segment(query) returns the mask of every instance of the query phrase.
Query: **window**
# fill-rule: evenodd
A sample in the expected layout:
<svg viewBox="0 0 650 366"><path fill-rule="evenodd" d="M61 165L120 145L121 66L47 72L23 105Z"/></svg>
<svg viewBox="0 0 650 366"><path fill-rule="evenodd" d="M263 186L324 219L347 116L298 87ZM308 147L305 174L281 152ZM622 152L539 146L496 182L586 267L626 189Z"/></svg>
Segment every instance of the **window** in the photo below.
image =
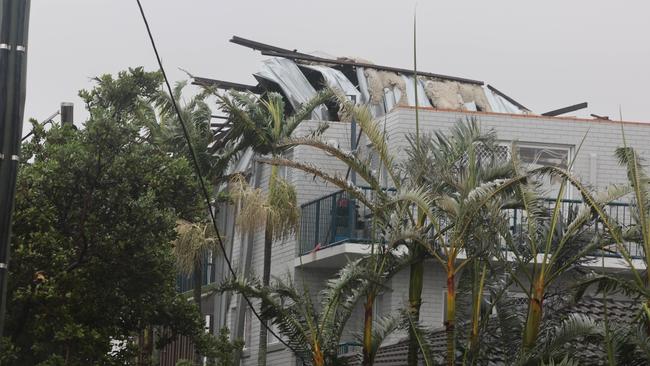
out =
<svg viewBox="0 0 650 366"><path fill-rule="evenodd" d="M275 336L272 334L274 333L279 336L281 336L280 332L276 324L274 324L272 320L270 320L266 322L268 327L267 332L267 343L268 345L281 343L280 342L280 340ZM285 305L284 300L281 300L281 306L284 307ZM260 326L262 326L261 323Z"/></svg>
<svg viewBox="0 0 650 366"><path fill-rule="evenodd" d="M213 276L212 276L214 268L213 257L213 251L209 249L206 254L206 264L207 262L205 273L203 274L204 278L204 282L203 283L207 285L213 282Z"/></svg>
<svg viewBox="0 0 650 366"><path fill-rule="evenodd" d="M518 146L519 154L521 162L535 166L555 166L566 170L568 166L569 150L566 148L554 148L539 146Z"/></svg>
<svg viewBox="0 0 650 366"><path fill-rule="evenodd" d="M570 150L568 147L554 147L538 145L517 145L520 161L530 168L545 167L556 167L562 169L568 169ZM550 178L550 184L559 184L562 180L556 177Z"/></svg>
<svg viewBox="0 0 650 366"><path fill-rule="evenodd" d="M494 159L494 162L498 164L506 163L510 158L510 147L505 145L500 145L496 146L493 150L487 148L484 144L480 144L476 146L476 152L477 160L481 163L487 163Z"/></svg>
<svg viewBox="0 0 650 366"><path fill-rule="evenodd" d="M567 146L547 146L539 144L531 144L525 143L516 145L519 155L520 162L532 168L547 166L552 166L567 170L570 154L570 148ZM486 161L493 159L498 163L503 163L508 161L511 157L511 146L504 143L495 147L495 149L488 149L485 145L481 144L476 146L476 155L479 162Z"/></svg>

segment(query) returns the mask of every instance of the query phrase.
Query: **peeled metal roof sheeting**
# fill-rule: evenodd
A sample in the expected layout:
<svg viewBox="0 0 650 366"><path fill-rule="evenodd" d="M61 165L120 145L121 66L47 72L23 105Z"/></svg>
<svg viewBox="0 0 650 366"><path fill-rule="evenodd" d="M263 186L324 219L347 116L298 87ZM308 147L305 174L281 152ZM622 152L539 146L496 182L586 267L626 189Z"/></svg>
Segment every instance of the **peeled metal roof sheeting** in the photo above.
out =
<svg viewBox="0 0 650 366"><path fill-rule="evenodd" d="M302 105L316 96L316 91L311 85L307 79L294 62L288 59L280 58L271 58L263 61L262 70L255 74L257 76L275 83L280 87L295 110L299 109ZM328 114L325 106L318 106L312 113L313 120L327 120Z"/></svg>
<svg viewBox="0 0 650 366"><path fill-rule="evenodd" d="M359 91L345 75L340 71L327 66L319 65L300 65L303 67L314 70L320 73L323 77L326 83L330 88L337 89L341 91L348 96L355 96L357 103L361 103L361 94Z"/></svg>
<svg viewBox="0 0 650 366"><path fill-rule="evenodd" d="M491 90L484 86L484 91L488 101L491 107L493 112L499 113L518 114L525 114L525 112L515 105Z"/></svg>

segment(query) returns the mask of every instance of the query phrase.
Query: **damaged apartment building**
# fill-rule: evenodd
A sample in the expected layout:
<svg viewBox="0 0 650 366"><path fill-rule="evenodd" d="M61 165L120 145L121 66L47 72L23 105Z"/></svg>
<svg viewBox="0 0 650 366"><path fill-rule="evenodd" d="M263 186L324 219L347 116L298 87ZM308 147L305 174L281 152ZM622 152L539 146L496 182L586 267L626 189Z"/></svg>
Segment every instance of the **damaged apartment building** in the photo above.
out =
<svg viewBox="0 0 650 366"><path fill-rule="evenodd" d="M259 52L267 57L253 75L258 84L250 85L200 77L194 77L194 84L261 94L270 91L278 92L285 98L288 114L298 108L326 86L338 89L359 104L365 104L384 129L389 148L398 159L404 158L403 151L408 145L407 136L415 131L416 97L421 133L448 132L459 120L476 119L484 130L495 129L500 142L498 153L508 158L512 146L516 146L522 162L534 166L550 165L567 168L573 159L572 171L591 187L601 188L613 183L626 183L626 175L614 156L614 150L622 144L621 124L625 131L628 144L638 149L646 157L649 153L650 124L612 121L606 117L578 118L565 115L588 106L586 102L544 113L534 112L491 85L482 81L418 71L416 80L413 70L384 66L357 58L339 57L303 53L233 36L231 42ZM327 280L349 261L369 252L369 218L362 204L356 202L353 213L339 209L340 202L352 200L345 192L302 171L284 168L281 174L295 186L301 210L300 230L294 235L274 244L271 274L278 277L291 276L304 282L312 294L317 294ZM241 365L257 365L259 324L240 295L227 293L204 299L204 306L214 328L229 327L233 336L246 341ZM219 213L228 253L239 273L261 275L263 266L264 236L263 227L253 233L238 233L235 226L236 206L222 206ZM372 148L359 134L354 125L340 116L336 105L322 105L313 112L311 119L301 124L295 135L307 135L323 121L330 121L323 137L328 143L354 152L363 150L371 153ZM425 283L436 285L424 287L421 321L429 328L440 328L443 323L445 276L434 260L425 265ZM394 276L375 305L377 315L387 314L404 306L408 299L408 269ZM313 164L333 175L347 176L347 167L322 151L299 145L287 153L292 160ZM258 187L264 187L271 167L256 163L252 152L245 152L231 168L232 172L244 172ZM273 337L268 336L267 365L295 365L298 361L295 356ZM360 309L348 322L349 331L342 336L341 353L354 351L354 331L361 329L363 317ZM221 281L229 275L221 257L215 255L204 283ZM215 144L229 127L227 119L214 119ZM613 270L623 267L615 255L605 259L605 266ZM402 343L404 338L397 335L384 344L388 347ZM569 189L565 197L567 201L580 198ZM553 195L554 182L548 181L549 197ZM622 208L620 219L630 221ZM586 134L586 138L578 153L578 147Z"/></svg>

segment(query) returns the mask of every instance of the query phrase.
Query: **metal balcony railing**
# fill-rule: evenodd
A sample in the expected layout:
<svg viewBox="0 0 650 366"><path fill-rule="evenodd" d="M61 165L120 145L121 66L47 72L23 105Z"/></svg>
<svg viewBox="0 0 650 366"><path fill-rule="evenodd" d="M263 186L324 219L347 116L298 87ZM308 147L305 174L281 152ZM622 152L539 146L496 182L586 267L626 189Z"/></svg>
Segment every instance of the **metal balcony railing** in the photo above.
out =
<svg viewBox="0 0 650 366"><path fill-rule="evenodd" d="M301 222L297 249L298 255L303 255L313 251L343 243L367 243L371 241L371 225L372 215L370 211L363 203L344 191L338 191L301 205ZM526 212L518 208L506 210L510 228L514 237L524 241L523 236L518 234L525 233L526 228ZM606 206L607 213L621 225L627 227L633 223L633 219L629 204L625 203L611 203ZM576 216L583 204L581 200L562 199L561 204L561 213L566 220ZM626 248L633 257L639 257L643 255L642 248L634 243L627 243ZM361 188L365 196L371 202L373 193L369 188ZM555 205L556 199L544 199L549 210ZM607 252L603 255L617 256L617 253ZM600 228L597 223L593 230Z"/></svg>
<svg viewBox="0 0 650 366"><path fill-rule="evenodd" d="M338 191L302 205L301 210L301 216L300 233L298 243L298 251L300 255L319 249L345 242L368 242L370 238L370 229L372 216L370 210L346 191ZM367 188L363 188L364 195L370 200L373 192Z"/></svg>

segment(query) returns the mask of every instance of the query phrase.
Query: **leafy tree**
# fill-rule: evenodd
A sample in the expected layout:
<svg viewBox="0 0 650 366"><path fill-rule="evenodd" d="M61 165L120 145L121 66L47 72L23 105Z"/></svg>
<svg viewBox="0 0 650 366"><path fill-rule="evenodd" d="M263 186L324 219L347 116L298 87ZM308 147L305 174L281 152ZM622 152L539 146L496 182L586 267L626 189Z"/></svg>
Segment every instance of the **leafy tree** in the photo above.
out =
<svg viewBox="0 0 650 366"><path fill-rule="evenodd" d="M189 147L174 105L175 100L186 129L203 177L207 180L206 184L214 182L224 174L224 170L227 164L221 164L220 159L214 157L210 152L209 146L213 139L210 123L212 114L210 108L206 102L207 93L200 93L187 100L183 97L183 90L187 84L186 80L176 83L171 95L160 89L153 97L154 111L158 118L147 125L148 137L151 142L176 157L185 157L191 160ZM184 220L178 220L176 229L178 236L174 243L174 253L176 257L177 266L181 275L193 276L193 298L200 312L203 271L203 265L209 251L217 248L216 234L207 212L195 222ZM194 172L193 177L197 178ZM201 200L202 205L206 204Z"/></svg>
<svg viewBox="0 0 650 366"><path fill-rule="evenodd" d="M231 342L229 329L225 327L219 331L219 333L217 337L204 338L207 344L203 344L202 348L209 350L204 354L208 359L207 366L240 366L234 362L234 354L243 349L244 343L242 340L232 340ZM191 366L196 364L188 360L179 360L176 364L176 366Z"/></svg>
<svg viewBox="0 0 650 366"><path fill-rule="evenodd" d="M141 129L154 118L149 102L160 86L160 75L137 68L119 73L117 78L107 75L97 78L97 87L80 93L91 116L80 131L68 126L55 126L48 131L34 121L34 137L23 149L22 164L18 178L10 273L6 335L15 352L9 365L120 365L132 363L136 352L133 336L145 333L147 341L140 349L143 363L152 349L174 339L178 333L198 340L204 337L202 320L194 307L176 294L174 260L170 246L176 235L174 230L176 219L195 220L201 213L191 167L184 157L170 156L142 138ZM162 329L154 345L153 326Z"/></svg>

